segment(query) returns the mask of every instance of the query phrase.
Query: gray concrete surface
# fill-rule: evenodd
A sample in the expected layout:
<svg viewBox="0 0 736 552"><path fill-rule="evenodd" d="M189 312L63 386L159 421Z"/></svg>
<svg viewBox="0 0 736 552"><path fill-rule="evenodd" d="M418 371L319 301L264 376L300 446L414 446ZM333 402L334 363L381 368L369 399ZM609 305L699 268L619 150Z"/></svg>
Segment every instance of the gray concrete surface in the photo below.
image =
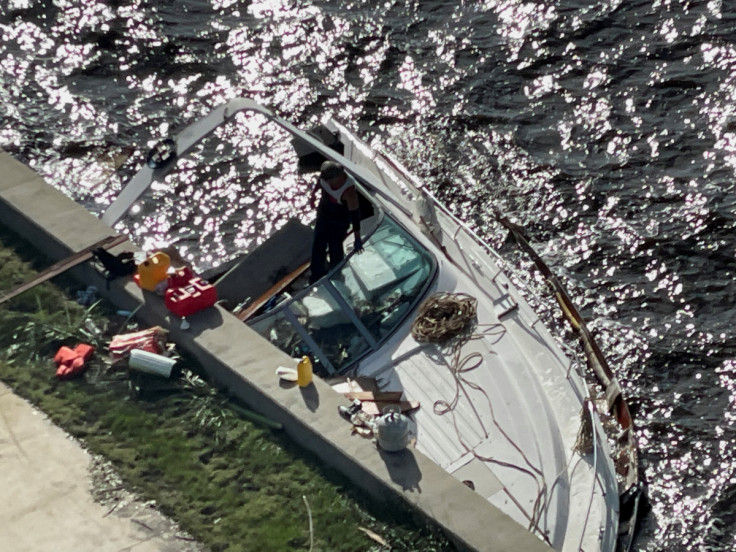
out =
<svg viewBox="0 0 736 552"><path fill-rule="evenodd" d="M196 357L214 380L251 408L283 424L290 437L347 477L376 501L402 501L408 508L438 524L460 549L501 552L538 551L551 550L548 546L417 451L407 450L401 453L380 453L371 442L350 434L350 426L337 416L337 406L350 403L319 378L307 389L281 386L274 372L279 365L291 365L292 360L220 307L213 307L190 317L191 328L183 332L177 318L167 311L160 296L140 290L131 280L115 280L108 290L102 278L88 262L74 269L72 274L86 285L96 285L100 292L121 308L131 310L141 307L136 316L146 324L163 326L170 330L171 339ZM111 229L6 153L0 151L0 222L20 233L54 262L112 233ZM134 246L127 242L116 250L135 250Z"/></svg>
<svg viewBox="0 0 736 552"><path fill-rule="evenodd" d="M125 550L140 552L193 552L202 548L182 538L175 524L144 503L122 493L116 493L113 501L103 505L93 497L90 467L93 459L82 447L31 405L14 394L8 387L0 382L0 550L8 552L118 552Z"/></svg>

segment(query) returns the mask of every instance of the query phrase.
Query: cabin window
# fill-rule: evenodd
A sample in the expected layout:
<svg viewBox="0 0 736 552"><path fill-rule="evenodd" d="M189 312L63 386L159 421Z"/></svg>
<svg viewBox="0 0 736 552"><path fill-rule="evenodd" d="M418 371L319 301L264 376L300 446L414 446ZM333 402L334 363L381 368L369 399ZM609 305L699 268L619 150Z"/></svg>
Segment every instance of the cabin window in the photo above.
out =
<svg viewBox="0 0 736 552"><path fill-rule="evenodd" d="M389 218L385 218L371 238L362 254L351 256L339 272L330 277L333 286L356 315L375 341L379 342L390 335L403 320L424 289L434 270L432 257L412 239L408 234Z"/></svg>
<svg viewBox="0 0 736 552"><path fill-rule="evenodd" d="M251 322L251 327L281 349L294 357L311 354L316 368L320 368L327 374L344 371L365 355L375 350L394 332L425 293L436 268L434 258L394 221L384 216L376 231L365 241L363 253L349 256L340 267L315 285L293 297L285 297L268 313Z"/></svg>

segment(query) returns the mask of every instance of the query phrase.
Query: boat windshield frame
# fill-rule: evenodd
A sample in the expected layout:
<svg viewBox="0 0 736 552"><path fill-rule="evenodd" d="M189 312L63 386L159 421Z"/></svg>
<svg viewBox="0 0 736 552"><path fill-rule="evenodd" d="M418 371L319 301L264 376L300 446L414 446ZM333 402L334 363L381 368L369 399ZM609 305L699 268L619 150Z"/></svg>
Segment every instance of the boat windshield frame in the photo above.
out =
<svg viewBox="0 0 736 552"><path fill-rule="evenodd" d="M437 277L438 265L437 258L394 218L374 203L376 220L372 230L364 239L364 249L358 253L351 253L317 282L291 296L287 294L267 312L249 320L248 325L263 337L294 358L311 355L317 373L328 375L345 374L356 366L358 362L378 350L403 324L424 298Z"/></svg>

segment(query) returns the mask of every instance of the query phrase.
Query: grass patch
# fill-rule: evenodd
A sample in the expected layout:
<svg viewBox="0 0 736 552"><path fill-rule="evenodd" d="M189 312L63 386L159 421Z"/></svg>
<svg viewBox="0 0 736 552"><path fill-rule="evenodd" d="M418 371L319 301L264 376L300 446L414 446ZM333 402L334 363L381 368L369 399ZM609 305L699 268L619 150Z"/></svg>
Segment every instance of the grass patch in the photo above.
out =
<svg viewBox="0 0 736 552"><path fill-rule="evenodd" d="M55 423L80 440L91 452L109 460L127 487L146 500L152 500L184 530L214 552L310 550L310 536L306 497L313 521L314 551L362 551L387 549L368 537L361 527L380 535L395 550L441 551L454 549L439 532L416 521L406 511L367 502L340 476L324 468L318 460L290 441L284 434L259 426L240 416L227 399L199 378L200 368L192 359L183 360L184 377L169 389L149 394L131 393L131 381L127 371L113 368L104 358L111 333L120 330L114 307L100 302L86 309L69 298L80 285L60 275L51 283L42 284L0 306L0 379L47 414ZM31 279L48 263L15 235L0 226L0 295ZM82 341L98 347L83 378L70 381L57 381L52 357L61 345L73 346Z"/></svg>

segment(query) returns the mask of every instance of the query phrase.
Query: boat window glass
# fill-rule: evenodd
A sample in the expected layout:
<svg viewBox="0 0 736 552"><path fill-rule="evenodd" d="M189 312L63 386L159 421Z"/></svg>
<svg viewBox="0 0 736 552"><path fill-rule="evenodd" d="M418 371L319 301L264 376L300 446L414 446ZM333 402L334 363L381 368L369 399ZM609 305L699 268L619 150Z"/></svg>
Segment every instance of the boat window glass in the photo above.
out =
<svg viewBox="0 0 736 552"><path fill-rule="evenodd" d="M289 308L296 315L296 319L313 340L316 347L315 355L317 364L322 364L325 358L334 371L340 371L355 359L360 357L370 349L370 345L345 311L330 294L325 285L321 285L313 288L308 294L292 303Z"/></svg>
<svg viewBox="0 0 736 552"><path fill-rule="evenodd" d="M274 345L294 358L300 358L311 351L311 348L307 345L298 331L296 326L289 321L286 315L286 311L282 309L273 311L268 316L253 322L249 323L250 327L263 337L270 341Z"/></svg>
<svg viewBox="0 0 736 552"><path fill-rule="evenodd" d="M350 257L341 269L330 277L334 287L352 309L376 342L380 342L394 331L423 291L434 267L431 256L391 219L385 216L382 223L369 240L363 252Z"/></svg>

